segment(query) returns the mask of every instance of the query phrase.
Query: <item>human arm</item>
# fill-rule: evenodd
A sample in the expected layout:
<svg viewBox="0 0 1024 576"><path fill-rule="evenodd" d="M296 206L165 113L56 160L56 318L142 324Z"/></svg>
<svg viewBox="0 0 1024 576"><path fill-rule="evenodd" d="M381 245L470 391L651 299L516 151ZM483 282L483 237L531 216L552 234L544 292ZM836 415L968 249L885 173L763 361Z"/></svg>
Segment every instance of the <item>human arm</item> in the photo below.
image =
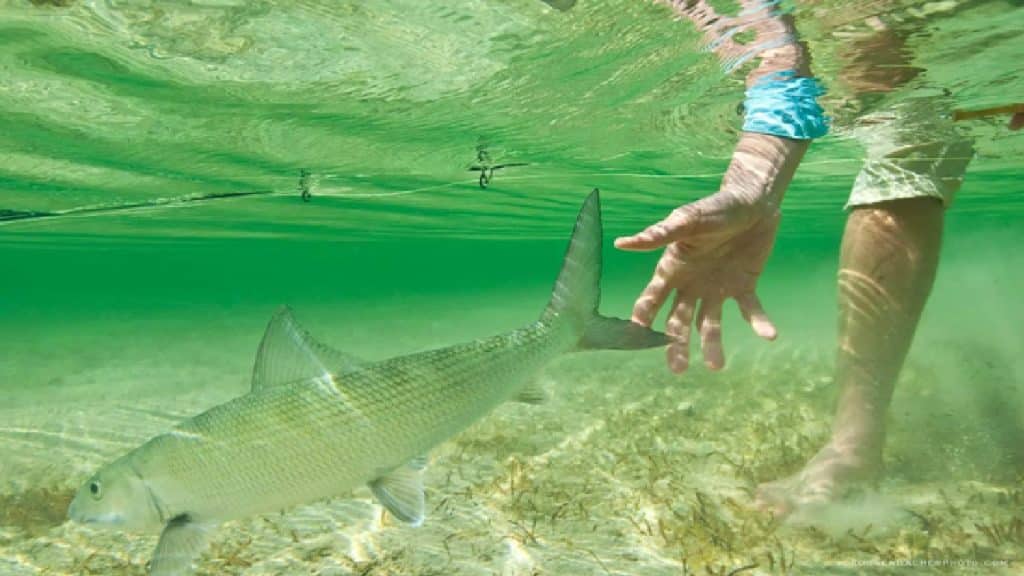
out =
<svg viewBox="0 0 1024 576"><path fill-rule="evenodd" d="M741 312L758 335L771 340L778 334L756 296L756 284L774 243L784 193L810 141L744 131L717 193L675 209L667 218L634 235L617 239L616 247L626 250L665 249L651 280L634 305L633 321L649 327L671 293L676 292L666 323L666 332L678 340L667 348L668 366L677 373L688 368L691 325L697 325L706 366L719 370L725 363L721 340L721 310L726 299L737 299ZM805 48L797 42L791 18L758 10L762 3L744 0L744 12L737 18L723 19L705 1L668 1L677 12L693 21L723 62L738 62L754 49L761 63L746 78L749 87L771 74L792 69L798 76L810 74ZM751 46L738 45L732 38L738 28L755 31L755 40Z"/></svg>

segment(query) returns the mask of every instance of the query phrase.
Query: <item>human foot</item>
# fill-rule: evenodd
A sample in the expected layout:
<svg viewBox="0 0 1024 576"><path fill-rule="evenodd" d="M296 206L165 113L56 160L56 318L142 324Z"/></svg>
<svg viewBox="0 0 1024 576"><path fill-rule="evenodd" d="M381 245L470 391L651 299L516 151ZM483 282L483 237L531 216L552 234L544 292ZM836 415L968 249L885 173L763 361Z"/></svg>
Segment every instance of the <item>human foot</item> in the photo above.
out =
<svg viewBox="0 0 1024 576"><path fill-rule="evenodd" d="M857 486L875 481L881 470L881 456L866 456L854 450L836 447L832 442L824 447L807 463L803 469L794 475L758 486L754 506L779 518L786 517L798 508L825 504L841 499Z"/></svg>

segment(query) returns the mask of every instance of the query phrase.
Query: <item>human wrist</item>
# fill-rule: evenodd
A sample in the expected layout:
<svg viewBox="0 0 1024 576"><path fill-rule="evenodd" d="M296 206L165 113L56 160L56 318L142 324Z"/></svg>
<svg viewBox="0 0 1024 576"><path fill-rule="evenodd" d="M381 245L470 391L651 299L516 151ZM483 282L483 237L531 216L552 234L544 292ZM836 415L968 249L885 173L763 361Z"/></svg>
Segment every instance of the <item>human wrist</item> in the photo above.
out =
<svg viewBox="0 0 1024 576"><path fill-rule="evenodd" d="M793 176L809 145L808 140L797 140L753 132L744 132L736 146L730 164L722 180L721 192L733 197L733 201L750 209L751 215L762 215L766 213L773 213L778 210Z"/></svg>

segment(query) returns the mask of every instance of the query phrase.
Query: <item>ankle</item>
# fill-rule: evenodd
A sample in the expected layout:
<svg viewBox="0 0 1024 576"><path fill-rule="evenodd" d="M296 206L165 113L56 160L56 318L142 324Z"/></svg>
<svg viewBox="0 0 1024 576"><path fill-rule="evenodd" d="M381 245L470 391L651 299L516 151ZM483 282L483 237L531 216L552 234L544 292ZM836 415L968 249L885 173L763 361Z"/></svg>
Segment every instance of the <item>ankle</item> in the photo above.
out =
<svg viewBox="0 0 1024 576"><path fill-rule="evenodd" d="M848 435L836 435L820 451L814 460L827 458L841 463L844 467L857 468L880 468L882 460L881 443L876 441L868 441L860 437L852 437Z"/></svg>

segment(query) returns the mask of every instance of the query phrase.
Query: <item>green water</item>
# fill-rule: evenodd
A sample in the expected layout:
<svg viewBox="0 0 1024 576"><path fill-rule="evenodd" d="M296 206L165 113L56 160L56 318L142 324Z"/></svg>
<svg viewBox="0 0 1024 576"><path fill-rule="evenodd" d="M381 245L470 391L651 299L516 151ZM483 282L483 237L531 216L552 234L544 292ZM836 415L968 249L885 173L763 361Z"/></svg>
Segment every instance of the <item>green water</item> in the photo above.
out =
<svg viewBox="0 0 1024 576"><path fill-rule="evenodd" d="M660 5L628 0L582 0L570 13L553 12L537 0L326 2L27 2L0 0L0 224L0 574L144 574L156 535L121 535L64 523L68 498L95 468L183 419L246 392L255 348L274 308L288 303L312 333L348 352L374 360L490 335L532 322L548 298L579 203L593 187L601 188L606 239L603 311L625 317L658 256L614 251L611 237L638 230L680 204L715 191L739 133L742 77L724 75L692 29ZM749 573L909 573L871 562L934 559L953 564L911 569L943 573L1024 567L1024 331L1023 135L1005 129L1006 117L970 123L978 152L948 218L939 275L891 410L886 476L879 494L810 524L773 524L748 508L752 486L794 472L828 437L834 398L835 271L847 197L864 155L847 130L856 114L948 90L951 107L973 109L1023 100L1024 13L1018 1L851 6L838 2L792 3L792 10L829 94L822 102L837 121L832 135L813 144L786 197L779 239L758 291L781 332L776 343L757 341L730 305L724 324L727 370L668 374L660 352L583 354L557 361L542 376L553 397L545 406L505 406L433 453L427 476L428 522L418 530L381 522L369 492L223 528L199 563L199 574L718 574L756 563ZM888 11L905 16L906 54L921 73L895 93L858 99L842 86L843 24ZM472 170L482 148L494 162L528 163L498 171L485 190ZM299 170L310 171L311 201L299 198Z"/></svg>

